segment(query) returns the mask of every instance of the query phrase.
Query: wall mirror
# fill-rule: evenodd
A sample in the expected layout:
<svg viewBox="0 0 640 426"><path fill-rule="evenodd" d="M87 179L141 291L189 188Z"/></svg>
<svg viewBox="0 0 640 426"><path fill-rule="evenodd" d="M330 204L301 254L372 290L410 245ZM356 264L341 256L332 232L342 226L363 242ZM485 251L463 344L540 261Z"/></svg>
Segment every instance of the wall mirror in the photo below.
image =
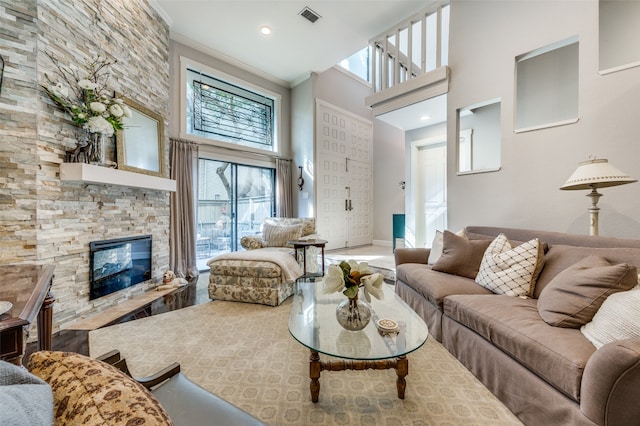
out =
<svg viewBox="0 0 640 426"><path fill-rule="evenodd" d="M164 136L163 132L164 124L162 117L136 102L130 99L124 98L124 102L131 109L132 117L123 119L123 129L117 132L116 140L117 144L117 161L118 169L159 176L164 176Z"/></svg>
<svg viewBox="0 0 640 426"><path fill-rule="evenodd" d="M501 104L500 99L494 99L462 108L457 111L458 134L457 155L457 175L488 172L500 170L501 164Z"/></svg>

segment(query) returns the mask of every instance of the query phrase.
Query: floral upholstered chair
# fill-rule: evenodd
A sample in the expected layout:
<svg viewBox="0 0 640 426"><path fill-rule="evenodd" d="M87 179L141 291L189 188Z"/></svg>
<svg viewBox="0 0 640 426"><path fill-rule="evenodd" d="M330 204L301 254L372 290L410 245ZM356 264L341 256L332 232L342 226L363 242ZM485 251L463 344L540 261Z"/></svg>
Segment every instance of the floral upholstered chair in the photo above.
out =
<svg viewBox="0 0 640 426"><path fill-rule="evenodd" d="M316 233L315 218L290 218L272 217L264 220L260 233L253 235L249 235L242 237L240 243L243 248L247 250L253 250L267 247L278 248L289 251L293 255L293 247L287 244L288 241L302 239L313 239L319 237ZM319 267L317 259L319 249L315 247L307 247L307 259L316 259L307 263L307 272L312 273L319 272ZM298 252L298 262L302 265L302 252Z"/></svg>

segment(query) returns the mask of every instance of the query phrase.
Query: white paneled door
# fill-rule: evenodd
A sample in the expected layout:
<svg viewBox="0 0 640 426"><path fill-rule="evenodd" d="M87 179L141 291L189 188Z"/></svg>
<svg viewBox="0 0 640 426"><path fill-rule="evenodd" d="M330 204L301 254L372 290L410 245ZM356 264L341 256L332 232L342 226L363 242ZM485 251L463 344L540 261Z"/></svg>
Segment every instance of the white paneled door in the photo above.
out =
<svg viewBox="0 0 640 426"><path fill-rule="evenodd" d="M372 122L317 99L316 106L316 152L317 230L322 238L328 240L327 249L347 247L370 244L373 238L372 221Z"/></svg>

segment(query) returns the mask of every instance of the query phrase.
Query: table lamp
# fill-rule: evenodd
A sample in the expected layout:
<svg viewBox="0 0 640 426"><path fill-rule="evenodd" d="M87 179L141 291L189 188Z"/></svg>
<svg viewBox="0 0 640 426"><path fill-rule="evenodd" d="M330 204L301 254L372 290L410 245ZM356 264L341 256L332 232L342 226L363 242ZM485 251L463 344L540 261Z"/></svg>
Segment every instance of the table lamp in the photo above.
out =
<svg viewBox="0 0 640 426"><path fill-rule="evenodd" d="M563 190L578 190L591 189L591 191L587 196L591 198L592 205L589 209L590 217L590 235L594 236L598 236L598 218L599 208L597 204L602 195L596 190L600 188L621 185L629 183L637 182L637 180L632 178L610 164L607 159L590 159L586 161L580 162L578 167L565 183L559 188Z"/></svg>

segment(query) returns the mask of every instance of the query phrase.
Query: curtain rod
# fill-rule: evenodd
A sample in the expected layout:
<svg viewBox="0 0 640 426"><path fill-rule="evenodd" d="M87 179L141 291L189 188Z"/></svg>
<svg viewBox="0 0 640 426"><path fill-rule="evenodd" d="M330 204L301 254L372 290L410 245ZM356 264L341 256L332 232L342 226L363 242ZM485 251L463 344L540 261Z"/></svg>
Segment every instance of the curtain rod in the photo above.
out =
<svg viewBox="0 0 640 426"><path fill-rule="evenodd" d="M249 155L259 156L262 157L266 157L270 159L277 159L287 161L292 161L292 159L266 154L253 152L251 151L247 151L240 149L229 147L221 147L221 146L205 144L190 140L180 138L170 137L170 141L174 141L178 142L194 144L200 147L213 147L219 149L230 151L237 152Z"/></svg>

